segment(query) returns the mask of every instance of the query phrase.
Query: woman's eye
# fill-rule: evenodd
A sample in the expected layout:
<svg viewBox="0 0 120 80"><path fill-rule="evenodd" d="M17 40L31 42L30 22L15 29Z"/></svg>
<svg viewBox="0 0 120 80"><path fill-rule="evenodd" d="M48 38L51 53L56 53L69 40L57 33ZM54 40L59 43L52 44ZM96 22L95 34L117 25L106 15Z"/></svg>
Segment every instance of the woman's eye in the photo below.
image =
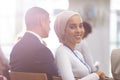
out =
<svg viewBox="0 0 120 80"><path fill-rule="evenodd" d="M70 28L73 29L75 28L75 25L70 25Z"/></svg>
<svg viewBox="0 0 120 80"><path fill-rule="evenodd" d="M80 23L79 27L81 27L79 28L83 27L83 23Z"/></svg>

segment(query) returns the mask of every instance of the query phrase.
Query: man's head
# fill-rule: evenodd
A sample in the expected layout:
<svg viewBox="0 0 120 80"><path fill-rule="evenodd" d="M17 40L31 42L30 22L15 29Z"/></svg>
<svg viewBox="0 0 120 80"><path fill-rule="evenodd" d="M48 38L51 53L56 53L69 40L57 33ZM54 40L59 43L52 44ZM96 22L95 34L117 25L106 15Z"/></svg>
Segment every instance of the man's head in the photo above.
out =
<svg viewBox="0 0 120 80"><path fill-rule="evenodd" d="M33 7L29 9L26 13L25 18L26 28L28 31L32 31L36 33L42 37L44 37L42 38L48 37L49 32L50 28L49 24L50 22L49 17L49 13L43 9L38 7Z"/></svg>
<svg viewBox="0 0 120 80"><path fill-rule="evenodd" d="M85 32L83 38L83 39L87 37L92 31L92 26L90 25L91 24L85 21L83 21L83 24Z"/></svg>

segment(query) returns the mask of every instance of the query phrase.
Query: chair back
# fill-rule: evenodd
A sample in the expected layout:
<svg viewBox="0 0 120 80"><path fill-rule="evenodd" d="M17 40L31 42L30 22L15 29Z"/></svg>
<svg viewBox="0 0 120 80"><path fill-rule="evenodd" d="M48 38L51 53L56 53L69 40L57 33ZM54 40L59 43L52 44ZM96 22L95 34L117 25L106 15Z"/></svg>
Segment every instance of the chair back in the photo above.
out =
<svg viewBox="0 0 120 80"><path fill-rule="evenodd" d="M111 71L114 79L116 80L120 80L120 48L112 50L111 59Z"/></svg>
<svg viewBox="0 0 120 80"><path fill-rule="evenodd" d="M62 80L61 77L55 76L53 76L53 80Z"/></svg>
<svg viewBox="0 0 120 80"><path fill-rule="evenodd" d="M63 79L59 76L53 76L53 78L52 76L53 80L61 80ZM75 78L75 80L78 80L80 78Z"/></svg>
<svg viewBox="0 0 120 80"><path fill-rule="evenodd" d="M47 78L47 74L45 73L35 73L21 72L15 72L11 71L10 73L9 71L10 79L13 80L49 80Z"/></svg>

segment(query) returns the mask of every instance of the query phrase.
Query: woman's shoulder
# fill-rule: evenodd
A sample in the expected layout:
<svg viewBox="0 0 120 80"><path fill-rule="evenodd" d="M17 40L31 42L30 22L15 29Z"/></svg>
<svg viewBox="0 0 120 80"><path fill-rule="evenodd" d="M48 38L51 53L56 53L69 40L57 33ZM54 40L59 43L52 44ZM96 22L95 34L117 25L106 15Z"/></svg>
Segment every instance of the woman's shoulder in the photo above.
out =
<svg viewBox="0 0 120 80"><path fill-rule="evenodd" d="M66 46L62 44L57 48L57 51L61 51L59 52L64 51L68 50Z"/></svg>
<svg viewBox="0 0 120 80"><path fill-rule="evenodd" d="M60 56L61 54L62 56L65 55L63 56L68 55L66 54L70 52L69 47L68 49L65 45L61 44L57 49L55 54Z"/></svg>

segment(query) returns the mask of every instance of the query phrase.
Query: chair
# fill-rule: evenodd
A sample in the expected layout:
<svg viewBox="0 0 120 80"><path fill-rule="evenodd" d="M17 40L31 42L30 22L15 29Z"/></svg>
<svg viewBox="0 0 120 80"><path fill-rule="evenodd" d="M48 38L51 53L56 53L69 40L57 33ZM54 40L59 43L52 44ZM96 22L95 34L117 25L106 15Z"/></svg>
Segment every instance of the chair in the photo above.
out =
<svg viewBox="0 0 120 80"><path fill-rule="evenodd" d="M55 76L53 76L53 80L62 80L61 77Z"/></svg>
<svg viewBox="0 0 120 80"><path fill-rule="evenodd" d="M35 73L21 72L15 72L11 71L10 73L9 71L10 77L10 79L13 80L49 80L47 78L47 74L45 73Z"/></svg>
<svg viewBox="0 0 120 80"><path fill-rule="evenodd" d="M62 80L61 77L57 76L53 76L53 78L52 76L53 80ZM75 80L78 80L80 78L75 78Z"/></svg>
<svg viewBox="0 0 120 80"><path fill-rule="evenodd" d="M120 48L112 50L111 59L111 71L114 79L116 80L120 80Z"/></svg>

